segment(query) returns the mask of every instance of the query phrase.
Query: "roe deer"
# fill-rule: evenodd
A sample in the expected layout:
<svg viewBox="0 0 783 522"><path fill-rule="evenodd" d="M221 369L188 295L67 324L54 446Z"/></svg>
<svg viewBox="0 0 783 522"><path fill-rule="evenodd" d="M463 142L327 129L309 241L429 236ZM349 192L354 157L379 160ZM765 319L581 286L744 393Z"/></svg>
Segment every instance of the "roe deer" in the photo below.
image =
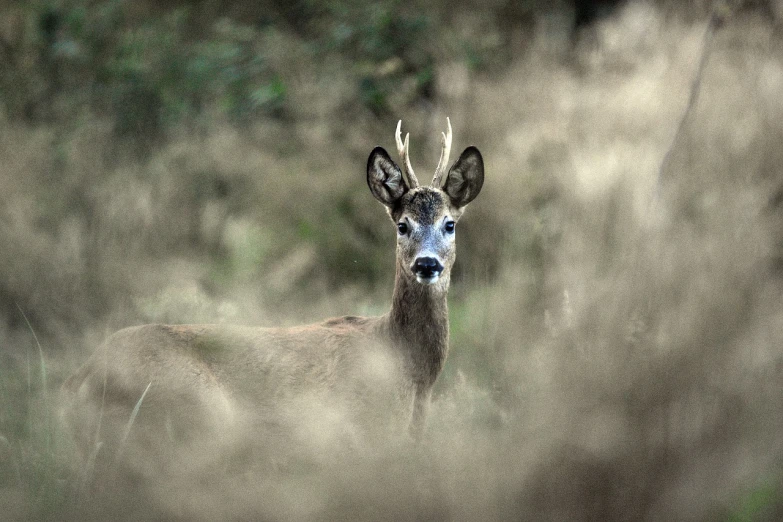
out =
<svg viewBox="0 0 783 522"><path fill-rule="evenodd" d="M367 182L374 197L384 205L396 228L396 276L390 312L378 317L344 316L316 324L289 328L262 328L216 325L146 325L127 328L113 334L62 387L67 401L63 414L80 446L88 455L101 444L119 454L131 431L137 443L146 444L176 436L179 443L188 439L188 432L198 428L210 439L222 431L242 425L246 434L259 440L260 427L281 426L295 434L303 417L328 406L347 413L351 419L392 418L416 436L421 432L432 389L447 357L449 330L446 298L455 256L455 226L466 206L480 193L485 172L481 153L469 146L447 171L452 135L449 119L447 132L442 134L442 152L431 186L420 186L410 163L407 134L403 143L398 122L395 136L402 170L380 146L371 151L367 165ZM330 419L317 417L315 429L329 429Z"/></svg>

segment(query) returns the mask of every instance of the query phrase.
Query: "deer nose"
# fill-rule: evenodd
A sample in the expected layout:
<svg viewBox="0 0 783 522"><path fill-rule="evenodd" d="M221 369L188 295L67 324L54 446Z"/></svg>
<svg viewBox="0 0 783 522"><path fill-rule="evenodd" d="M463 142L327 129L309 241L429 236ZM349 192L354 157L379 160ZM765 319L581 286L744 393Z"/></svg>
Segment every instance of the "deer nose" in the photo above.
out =
<svg viewBox="0 0 783 522"><path fill-rule="evenodd" d="M430 279L440 275L443 270L442 264L435 257L421 257L416 259L413 265L413 272L418 276L424 279Z"/></svg>

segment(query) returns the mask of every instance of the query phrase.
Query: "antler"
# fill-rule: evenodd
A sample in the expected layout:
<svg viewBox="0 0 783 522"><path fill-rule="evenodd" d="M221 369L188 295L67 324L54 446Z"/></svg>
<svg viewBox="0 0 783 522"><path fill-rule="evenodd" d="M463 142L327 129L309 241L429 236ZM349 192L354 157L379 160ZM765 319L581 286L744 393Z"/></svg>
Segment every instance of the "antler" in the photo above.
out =
<svg viewBox="0 0 783 522"><path fill-rule="evenodd" d="M401 138L401 121L399 119L395 135L398 152L401 158L401 162L403 163L403 168L402 172L404 180L409 189L413 189L419 186L419 183L412 168L409 156L409 133L406 134L404 144Z"/></svg>
<svg viewBox="0 0 783 522"><path fill-rule="evenodd" d="M442 147L441 156L432 181L432 186L440 189L447 179L447 173L450 150L452 142L452 130L449 118L447 116L447 133L442 133L442 141L441 139Z"/></svg>

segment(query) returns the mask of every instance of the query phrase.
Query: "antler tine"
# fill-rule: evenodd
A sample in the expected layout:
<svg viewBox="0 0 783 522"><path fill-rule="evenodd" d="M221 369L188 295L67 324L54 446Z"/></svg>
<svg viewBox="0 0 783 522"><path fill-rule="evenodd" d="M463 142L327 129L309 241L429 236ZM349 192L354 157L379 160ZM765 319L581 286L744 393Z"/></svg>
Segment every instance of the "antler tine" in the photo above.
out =
<svg viewBox="0 0 783 522"><path fill-rule="evenodd" d="M443 184L445 184L449 158L452 141L452 130L449 118L447 116L447 132L442 134L442 149L440 159L431 185L437 188L441 188Z"/></svg>
<svg viewBox="0 0 783 522"><path fill-rule="evenodd" d="M401 120L399 120L396 129L395 134L395 138L398 151L398 152L401 156L404 152L404 147L403 143L401 139Z"/></svg>
<svg viewBox="0 0 783 522"><path fill-rule="evenodd" d="M419 183L414 173L410 159L409 154L409 133L406 133L404 144L405 152L404 156L405 167L407 171L410 182L410 188L412 189L418 187Z"/></svg>
<svg viewBox="0 0 783 522"><path fill-rule="evenodd" d="M403 166L402 172L404 180L410 190L419 186L418 181L413 171L409 156L409 133L406 134L404 143L401 138L401 120L399 120L396 130L395 136L397 147Z"/></svg>

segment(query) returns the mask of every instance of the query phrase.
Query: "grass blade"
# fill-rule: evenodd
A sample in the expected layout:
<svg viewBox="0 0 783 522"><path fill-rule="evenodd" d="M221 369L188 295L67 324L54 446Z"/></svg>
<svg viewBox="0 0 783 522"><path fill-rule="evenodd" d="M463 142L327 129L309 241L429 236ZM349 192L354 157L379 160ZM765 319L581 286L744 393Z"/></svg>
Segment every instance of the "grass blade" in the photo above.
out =
<svg viewBox="0 0 783 522"><path fill-rule="evenodd" d="M147 393L151 386L152 382L150 382L147 386L139 399L136 404L131 414L127 424L125 428L121 442L117 453L116 460L119 461L123 451L126 442L139 411L142 403Z"/></svg>
<svg viewBox="0 0 783 522"><path fill-rule="evenodd" d="M15 304L32 335L37 347L39 356L43 403L46 413L47 427L45 435L46 453L47 455L51 454L51 428L49 410L47 382L47 373L45 360L41 344L28 318L17 302ZM30 385L29 374L28 376L28 392L30 393L29 387Z"/></svg>

